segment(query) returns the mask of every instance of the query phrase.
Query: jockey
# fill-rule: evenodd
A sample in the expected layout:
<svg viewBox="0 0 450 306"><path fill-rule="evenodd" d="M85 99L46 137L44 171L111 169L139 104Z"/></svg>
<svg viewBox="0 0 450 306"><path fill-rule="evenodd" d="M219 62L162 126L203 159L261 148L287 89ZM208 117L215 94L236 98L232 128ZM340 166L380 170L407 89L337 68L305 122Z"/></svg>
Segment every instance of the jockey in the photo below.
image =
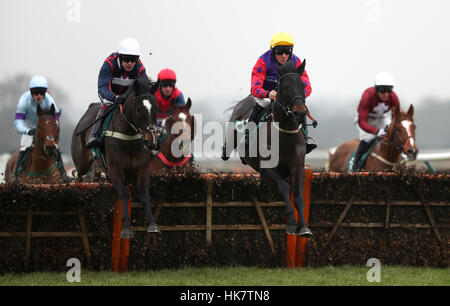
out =
<svg viewBox="0 0 450 306"><path fill-rule="evenodd" d="M15 177L19 176L24 165L26 152L32 150L34 135L36 132L38 122L37 107L39 104L42 109L47 110L51 108L51 105L54 105L57 125L59 128L59 121L60 113L55 103L53 98L47 90L48 86L47 80L42 76L37 75L32 78L29 83L29 91L23 93L19 100L16 111L14 125L16 130L20 135L20 148L16 163L16 167L14 175ZM59 155L57 162L57 166L61 176L64 181L68 180L59 149L57 148Z"/></svg>
<svg viewBox="0 0 450 306"><path fill-rule="evenodd" d="M157 121L159 125L164 127L165 121L171 114L171 106L172 102L176 105L180 107L184 106L186 104L183 93L175 86L177 80L176 77L176 73L172 70L167 68L160 71L158 75L158 80L157 82L158 86L154 94L155 95L158 107L157 112Z"/></svg>
<svg viewBox="0 0 450 306"><path fill-rule="evenodd" d="M376 77L375 82L375 86L365 90L363 94L357 109L358 114L355 119L359 133L360 143L356 151L354 161L349 170L349 172L354 172L361 157L368 149L370 144L375 138L385 136L386 132L385 128L391 123L391 116L389 113L392 107L399 107L400 103L396 94L393 90L395 83L393 76L388 72L381 72Z"/></svg>
<svg viewBox="0 0 450 306"><path fill-rule="evenodd" d="M270 44L270 49L260 56L253 68L251 80L251 93L255 99L256 103L250 115L248 122L253 122L258 123L259 118L265 109L270 105L271 101L276 99L277 92L276 89L280 75L276 69L276 65L282 65L289 61L293 62L297 68L303 63L293 52L294 41L291 35L283 32L280 32L273 35ZM309 97L312 91L311 84L306 69L301 77L305 85L305 96ZM307 153L315 148L316 144L307 144ZM249 133L246 129L245 141L248 145Z"/></svg>
<svg viewBox="0 0 450 306"><path fill-rule="evenodd" d="M104 62L100 70L98 78L98 92L103 104L97 114L96 119L102 117L106 109L112 104L125 102L126 98L125 94L129 86L133 84L136 78L140 76L147 76L145 67L140 60L141 53L139 44L137 40L132 38L126 38L119 43L118 51L111 54ZM85 147L90 149L101 145L100 135L101 131L102 120L98 120L94 125Z"/></svg>

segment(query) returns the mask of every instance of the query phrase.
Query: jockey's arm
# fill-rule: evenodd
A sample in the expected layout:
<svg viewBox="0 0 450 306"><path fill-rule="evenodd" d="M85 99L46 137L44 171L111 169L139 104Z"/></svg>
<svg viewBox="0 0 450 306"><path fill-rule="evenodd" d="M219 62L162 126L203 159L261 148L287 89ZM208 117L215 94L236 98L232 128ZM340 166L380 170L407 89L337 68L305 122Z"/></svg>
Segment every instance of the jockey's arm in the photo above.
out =
<svg viewBox="0 0 450 306"><path fill-rule="evenodd" d="M115 100L116 95L112 92L111 88L112 76L112 67L105 61L103 64L99 73L98 82L98 92L102 98L112 102Z"/></svg>
<svg viewBox="0 0 450 306"><path fill-rule="evenodd" d="M253 67L251 79L251 93L254 97L262 99L265 98L269 98L269 91L264 89L263 86L266 74L266 65L264 61L260 58L259 58L256 63L254 67Z"/></svg>
<svg viewBox="0 0 450 306"><path fill-rule="evenodd" d="M363 96L360 103L358 107L358 126L365 131L372 134L377 134L378 130L377 128L372 126L368 123L369 115L369 109L368 100Z"/></svg>
<svg viewBox="0 0 450 306"><path fill-rule="evenodd" d="M26 123L25 123L27 108L26 110L27 102L27 93L26 93L21 96L21 97L17 106L14 123L14 128L15 126L16 131L22 134L27 134L31 127L28 127Z"/></svg>

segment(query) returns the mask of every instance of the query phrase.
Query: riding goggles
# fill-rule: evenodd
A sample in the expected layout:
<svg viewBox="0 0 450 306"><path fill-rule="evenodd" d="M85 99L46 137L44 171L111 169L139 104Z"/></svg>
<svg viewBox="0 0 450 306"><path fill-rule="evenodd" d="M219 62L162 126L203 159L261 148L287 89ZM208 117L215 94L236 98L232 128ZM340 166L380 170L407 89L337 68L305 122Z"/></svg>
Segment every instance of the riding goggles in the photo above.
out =
<svg viewBox="0 0 450 306"><path fill-rule="evenodd" d="M45 88L31 88L30 90L32 95L36 96L38 95L42 95L43 97L46 93L47 89Z"/></svg>
<svg viewBox="0 0 450 306"><path fill-rule="evenodd" d="M280 55L284 54L288 55L292 54L293 49L292 46L276 46L274 49L276 55Z"/></svg>
<svg viewBox="0 0 450 306"><path fill-rule="evenodd" d="M126 63L130 62L134 63L138 61L139 57L140 56L128 55L120 55L120 59L121 61Z"/></svg>
<svg viewBox="0 0 450 306"><path fill-rule="evenodd" d="M161 80L160 83L160 87L175 87L175 81L171 80Z"/></svg>
<svg viewBox="0 0 450 306"><path fill-rule="evenodd" d="M391 93L393 91L393 87L391 86L377 86L376 89L378 92L383 93Z"/></svg>

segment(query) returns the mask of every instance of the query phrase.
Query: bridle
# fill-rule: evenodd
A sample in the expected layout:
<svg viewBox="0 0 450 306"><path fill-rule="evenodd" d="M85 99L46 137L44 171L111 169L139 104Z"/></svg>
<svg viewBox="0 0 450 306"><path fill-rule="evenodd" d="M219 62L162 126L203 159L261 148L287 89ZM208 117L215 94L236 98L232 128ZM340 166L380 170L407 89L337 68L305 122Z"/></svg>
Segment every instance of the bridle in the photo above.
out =
<svg viewBox="0 0 450 306"><path fill-rule="evenodd" d="M157 144L158 134L160 131L156 126L150 123L143 128L139 128L129 120L123 112L123 108L127 108L130 103L135 103L139 99L149 98L147 99L152 100L152 94L143 94L134 97L131 99L126 101L123 105L121 104L119 105L120 111L121 116L130 127L134 130L135 134L133 135L126 135L118 132L112 131L106 131L105 136L107 136L123 140L135 140L142 139L147 146L147 142L151 141L153 146ZM133 122L136 122L136 111L133 107Z"/></svg>
<svg viewBox="0 0 450 306"><path fill-rule="evenodd" d="M36 127L36 132L37 146L49 157L51 157L51 153L47 151L45 144L45 140L41 134L42 127L38 124L37 129ZM55 141L55 145L57 148L57 138L56 140L54 136L46 136L46 140L53 141ZM45 160L47 159L47 157L43 155L40 156L40 157Z"/></svg>
<svg viewBox="0 0 450 306"><path fill-rule="evenodd" d="M274 103L277 103L282 109L285 114L287 118L292 118L297 126L297 129L291 130L285 130L278 127L274 125L279 131L290 134L298 133L302 127L302 123L297 120L298 116L296 112L292 111L291 108L294 104L296 100L303 100L303 104L305 101L304 95L297 95L293 97L289 100L289 104L284 102L287 101L284 91L280 85L283 80L288 76L301 76L297 73L292 72L290 73L286 73L281 76L278 81L276 89L278 93ZM272 122L274 119L272 115Z"/></svg>
<svg viewBox="0 0 450 306"><path fill-rule="evenodd" d="M382 137L382 141L393 147L397 150L406 154L405 147L406 149L406 145L410 138L415 138L411 135L407 137L403 145L402 144L398 145L391 141L385 136ZM396 119L393 126L393 135L395 139L399 143L401 143L401 141L399 137L397 131L398 133L401 129L397 127L397 122L401 120L400 119Z"/></svg>

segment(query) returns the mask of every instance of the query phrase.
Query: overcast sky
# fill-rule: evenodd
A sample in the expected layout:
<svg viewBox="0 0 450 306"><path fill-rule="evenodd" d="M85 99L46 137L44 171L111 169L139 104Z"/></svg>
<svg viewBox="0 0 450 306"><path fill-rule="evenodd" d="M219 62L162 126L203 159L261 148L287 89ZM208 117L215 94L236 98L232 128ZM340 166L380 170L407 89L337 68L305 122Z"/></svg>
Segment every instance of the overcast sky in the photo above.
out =
<svg viewBox="0 0 450 306"><path fill-rule="evenodd" d="M0 81L4 81L18 73L41 74L48 78L51 87L53 82L65 90L80 117L90 102L97 100L97 79L99 70L105 58L118 47L119 41L126 37L133 37L139 40L143 53L142 60L150 77L154 78L161 69L168 67L174 69L178 76L178 87L195 101L211 104L220 113L228 106L222 102L239 100L249 94L251 69L260 55L268 49L271 37L275 32L284 31L290 33L295 39L294 52L301 58L306 58L313 91L310 101L317 107L322 99L335 99L355 108L362 91L373 84L374 76L381 71L391 71L397 82L396 90L404 104L420 103L425 97L450 100L450 1L446 0L328 0L306 1L230 0L224 1L206 0L121 1L113 0L1 0L0 5Z"/></svg>

